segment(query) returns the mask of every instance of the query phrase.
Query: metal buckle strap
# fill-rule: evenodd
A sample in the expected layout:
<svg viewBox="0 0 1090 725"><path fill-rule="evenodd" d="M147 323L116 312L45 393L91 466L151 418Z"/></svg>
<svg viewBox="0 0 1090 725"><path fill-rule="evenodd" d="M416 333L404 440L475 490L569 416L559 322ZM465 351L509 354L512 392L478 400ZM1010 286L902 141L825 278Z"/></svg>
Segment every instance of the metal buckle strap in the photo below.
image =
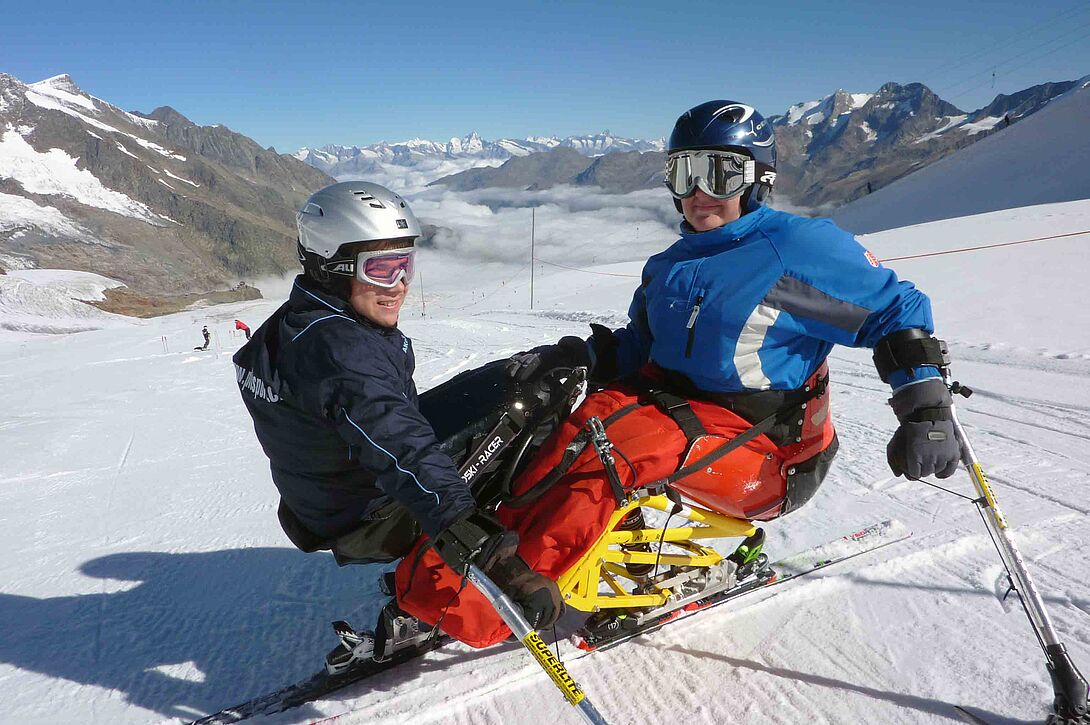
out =
<svg viewBox="0 0 1090 725"><path fill-rule="evenodd" d="M522 508L534 502L559 481L569 470L591 441L592 433L588 427L583 427L566 448L560 462L555 466L538 482L522 494L504 499L504 505L510 508ZM619 409L600 422L605 429L615 421L641 407L640 403L633 403Z"/></svg>
<svg viewBox="0 0 1090 725"><path fill-rule="evenodd" d="M618 506L623 506L627 501L627 495L616 468L616 461L612 453L614 446L607 436L604 425L599 418L592 416L587 420L587 426L591 433L591 441L607 475L615 499Z"/></svg>
<svg viewBox="0 0 1090 725"><path fill-rule="evenodd" d="M679 427L690 444L697 438L708 433L692 409L689 400L669 392L657 389L649 391L648 395L660 409L668 415Z"/></svg>

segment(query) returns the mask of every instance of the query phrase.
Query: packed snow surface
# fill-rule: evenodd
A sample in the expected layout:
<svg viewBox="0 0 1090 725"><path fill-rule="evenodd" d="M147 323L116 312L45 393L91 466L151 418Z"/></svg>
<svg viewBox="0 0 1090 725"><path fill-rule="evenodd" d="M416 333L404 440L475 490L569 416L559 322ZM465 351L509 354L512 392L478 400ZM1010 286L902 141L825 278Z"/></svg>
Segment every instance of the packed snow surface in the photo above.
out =
<svg viewBox="0 0 1090 725"><path fill-rule="evenodd" d="M0 721L20 724L182 722L299 679L313 672L334 643L329 621L371 625L382 602L374 587L382 566L338 568L326 554L305 555L291 548L279 530L268 468L236 389L230 355L244 342L233 320L256 326L283 301L285 290L263 286L269 299L210 308L70 335L34 336L0 330L0 656ZM886 518L897 518L915 532L910 539L782 587L774 598L758 595L693 617L607 652L585 657L562 640L560 651L571 672L610 723L715 723L952 723L961 704L998 723L1042 721L1052 695L1042 657L1020 606L1002 596L1007 582L975 508L962 498L889 475L883 446L896 425L868 351L837 349L830 359L841 453L822 489L803 509L767 526L769 554L786 555ZM1084 236L888 263L932 296L941 336L949 340L956 378L975 389L958 407L1059 633L1085 674L1090 670L1090 388L1090 315L1082 302L1090 239ZM428 389L460 371L567 334L586 334L588 321L621 325L636 278L560 270L537 276L532 312L527 274L492 275L425 249L420 265L427 282L427 317L422 317L418 285L402 313L402 327L415 341L418 386ZM414 663L262 723L298 723L337 717L337 723L576 723L575 715L527 655L509 643L482 652L451 644ZM862 241L883 259L1090 229L1090 200L992 213L874 234ZM639 262L596 267L592 272L638 276ZM73 312L43 304L39 314L69 326ZM197 352L202 324L213 332L212 350ZM968 496L971 482L960 474L945 485ZM29 275L0 276L0 291ZM72 280L56 279L55 290L71 289Z"/></svg>
<svg viewBox="0 0 1090 725"><path fill-rule="evenodd" d="M48 269L12 270L0 277L0 340L5 340L4 331L27 333L72 333L121 325L132 327L131 319L104 312L85 302L105 300L104 290L124 286L119 282L93 273ZM24 340L33 338L24 335Z"/></svg>

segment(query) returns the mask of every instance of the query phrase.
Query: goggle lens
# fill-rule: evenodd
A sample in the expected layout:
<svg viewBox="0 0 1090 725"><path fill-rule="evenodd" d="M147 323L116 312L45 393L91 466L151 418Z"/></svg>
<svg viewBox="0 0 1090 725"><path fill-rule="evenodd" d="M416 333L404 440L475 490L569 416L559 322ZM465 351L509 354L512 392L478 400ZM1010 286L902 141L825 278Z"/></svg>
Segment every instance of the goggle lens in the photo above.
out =
<svg viewBox="0 0 1090 725"><path fill-rule="evenodd" d="M415 250L385 253L363 252L358 255L356 268L358 279L363 282L386 288L394 287L399 281L404 280L406 284L410 283L414 274Z"/></svg>
<svg viewBox="0 0 1090 725"><path fill-rule="evenodd" d="M746 177L746 165L753 162L741 155L727 152L710 152L696 151L681 153L668 157L666 164L665 183L675 198L686 198L692 195L698 187L710 196L721 199L731 198L741 192L747 182Z"/></svg>

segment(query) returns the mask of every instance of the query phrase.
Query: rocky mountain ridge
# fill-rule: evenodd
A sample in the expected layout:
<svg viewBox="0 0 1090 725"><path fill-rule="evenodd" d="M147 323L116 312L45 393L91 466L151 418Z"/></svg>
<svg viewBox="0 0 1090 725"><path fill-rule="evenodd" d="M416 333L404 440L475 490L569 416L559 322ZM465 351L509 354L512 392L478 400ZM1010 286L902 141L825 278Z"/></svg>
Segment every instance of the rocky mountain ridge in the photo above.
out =
<svg viewBox="0 0 1090 725"><path fill-rule="evenodd" d="M127 112L81 90L67 74L29 85L10 75L0 73L0 266L10 268L49 267L91 271L113 278L144 294L172 295L235 287L239 281L284 272L294 267L294 213L308 194L332 181L328 176L288 155L280 155L223 126L199 126L168 106L147 114Z"/></svg>
<svg viewBox="0 0 1090 725"><path fill-rule="evenodd" d="M661 151L664 147L664 139L644 140L616 137L607 130L600 133L562 138L558 137L530 137L523 139L502 138L494 141L484 140L478 133L473 132L461 138L455 137L444 143L420 139L392 143L384 142L363 146L329 145L318 148L303 148L295 153L295 157L335 177L374 173L377 164L389 164L410 167L436 159L452 160L469 159L492 160L506 160L554 150L569 150L585 157L594 157L617 152L638 151Z"/></svg>
<svg viewBox="0 0 1090 725"><path fill-rule="evenodd" d="M839 90L823 98L794 105L783 114L770 117L776 136L779 156L777 194L794 205L824 211L863 196L1040 110L1052 99L1070 90L1076 81L1040 84L1011 95L998 95L989 105L969 113L938 97L923 84L884 84L876 93L851 93ZM663 151L630 151L583 160L555 149L509 160L497 168L475 168L438 179L431 184L462 191L488 187L543 189L562 184L600 186L605 190L619 193L644 188L657 188L662 182Z"/></svg>

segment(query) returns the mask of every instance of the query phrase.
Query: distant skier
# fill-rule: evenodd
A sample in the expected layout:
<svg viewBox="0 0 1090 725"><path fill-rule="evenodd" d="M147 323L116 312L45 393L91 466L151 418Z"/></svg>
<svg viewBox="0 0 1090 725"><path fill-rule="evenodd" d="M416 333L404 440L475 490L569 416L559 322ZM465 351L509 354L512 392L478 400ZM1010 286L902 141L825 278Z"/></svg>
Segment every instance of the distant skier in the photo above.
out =
<svg viewBox="0 0 1090 725"><path fill-rule="evenodd" d="M535 471L555 482L530 508L499 507L499 518L520 533L519 552L535 570L556 580L582 556L616 505L605 473L593 481L584 468L560 478L554 473L591 416L605 422L611 444L626 457L617 474L649 484L694 468L670 487L732 516L766 521L801 507L816 493L839 447L828 407L826 359L834 345L873 348L878 375L892 387L891 405L900 424L886 451L894 475L949 477L962 459L952 422L951 397L938 369L949 361L935 338L929 298L907 281L901 281L850 235L827 220L799 217L767 206L776 177L776 149L771 124L749 105L721 99L698 105L680 116L669 139L664 181L683 217L680 240L647 261L630 307L628 326L614 331L594 324L589 340L572 337L512 357L509 374L520 383L531 383L552 369L585 366L606 389L591 394L512 489L516 497L535 483ZM451 587L453 574L425 552L401 605L426 621L446 611L448 633L480 647L502 639L507 633L498 617L483 618L419 593L422 581ZM688 465L709 431L732 437L760 433L707 466ZM619 528L644 528L640 508L622 522Z"/></svg>
<svg viewBox="0 0 1090 725"><path fill-rule="evenodd" d="M244 333L247 341L251 340L251 331L249 327L243 322L241 320L235 319L235 330L242 330Z"/></svg>
<svg viewBox="0 0 1090 725"><path fill-rule="evenodd" d="M313 193L298 215L299 255L304 271L295 281L289 298L234 356L238 383L281 496L279 521L292 542L305 552L331 548L340 564L393 561L406 554L423 530L445 562L460 572L474 562L523 608L529 620L541 628L554 622L562 607L555 582L533 572L515 553L515 538L490 513L480 510L449 456L442 452L431 424L420 412L413 376L415 360L411 342L396 326L413 275L420 225L405 201L380 185L346 181ZM369 636L342 635L342 643L326 657L330 672L342 671L359 659L388 657L395 650L420 643L429 632L391 602L383 609L373 642Z"/></svg>
<svg viewBox="0 0 1090 725"><path fill-rule="evenodd" d="M206 325L201 330L204 342L202 346L196 347L193 349L198 350L207 350L211 342L211 335Z"/></svg>

